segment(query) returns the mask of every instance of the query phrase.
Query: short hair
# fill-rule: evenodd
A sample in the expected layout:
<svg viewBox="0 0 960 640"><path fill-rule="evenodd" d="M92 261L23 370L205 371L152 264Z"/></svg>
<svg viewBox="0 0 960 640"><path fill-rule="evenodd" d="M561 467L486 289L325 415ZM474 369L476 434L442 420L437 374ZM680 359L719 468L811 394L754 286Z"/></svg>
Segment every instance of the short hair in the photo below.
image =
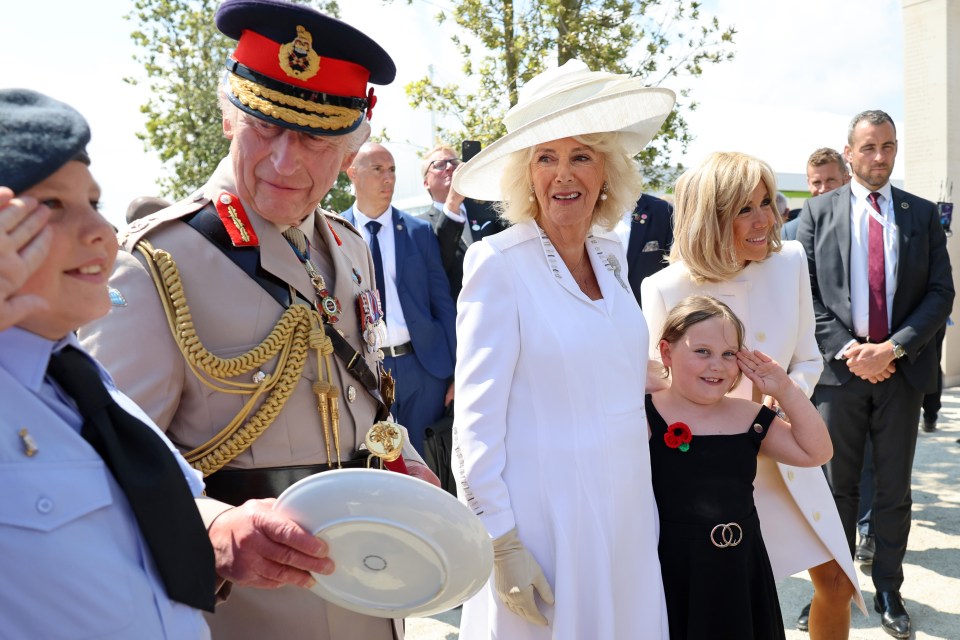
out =
<svg viewBox="0 0 960 640"><path fill-rule="evenodd" d="M896 126L892 118L885 112L881 110L866 110L854 116L849 125L848 130L848 144L852 144L854 130L861 121L866 121L870 124L877 126L881 125L885 123L890 123L893 128L895 138L896 136Z"/></svg>
<svg viewBox="0 0 960 640"><path fill-rule="evenodd" d="M762 181L772 199L777 192L776 180L772 170L765 162L747 154L736 152L715 152L707 157L700 165L684 173L675 185L674 240L669 257L670 262L683 261L695 282L719 282L729 279L744 268L736 256L733 234L733 220L748 202L754 190ZM781 216L774 216L768 232L768 255L781 251Z"/></svg>
<svg viewBox="0 0 960 640"><path fill-rule="evenodd" d="M717 318L729 320L734 327L737 334L737 346L738 350L743 347L745 338L745 328L742 322L732 310L726 304L715 298L704 295L692 295L683 299L670 310L665 319L660 339L671 344L677 343L689 330L692 326L710 319ZM739 372L732 388L737 387L743 372ZM669 370L664 367L664 377L669 377Z"/></svg>
<svg viewBox="0 0 960 640"><path fill-rule="evenodd" d="M421 177L425 177L430 168L431 164L430 157L436 153L442 151L446 151L452 154L454 157L460 159L455 149L451 146L445 143L440 143L425 153L421 165Z"/></svg>
<svg viewBox="0 0 960 640"><path fill-rule="evenodd" d="M841 154L837 151L831 148L825 147L821 147L814 151L808 159L807 166L819 167L828 164L832 162L837 164L842 173L847 173L847 168L844 160Z"/></svg>
<svg viewBox="0 0 960 640"><path fill-rule="evenodd" d="M613 229L626 212L634 208L642 190L642 179L635 161L628 154L616 132L603 132L572 137L579 143L587 146L603 156L607 200L598 199L594 207L591 223L608 231ZM541 212L537 201L530 201L532 182L531 164L536 145L509 154L501 181L501 193L504 200L497 204L501 217L513 224L537 219Z"/></svg>

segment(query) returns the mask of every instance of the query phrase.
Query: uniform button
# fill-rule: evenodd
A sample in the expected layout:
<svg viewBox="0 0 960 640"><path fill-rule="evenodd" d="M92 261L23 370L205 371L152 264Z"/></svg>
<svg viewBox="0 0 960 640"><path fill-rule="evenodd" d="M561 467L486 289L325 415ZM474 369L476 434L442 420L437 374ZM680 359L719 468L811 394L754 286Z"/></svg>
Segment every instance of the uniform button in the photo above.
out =
<svg viewBox="0 0 960 640"><path fill-rule="evenodd" d="M756 339L760 342L764 342L766 339L766 333L761 331L756 334Z"/></svg>
<svg viewBox="0 0 960 640"><path fill-rule="evenodd" d="M230 195L228 194L222 194L220 197L220 202L225 205L228 205L232 203L232 199Z"/></svg>
<svg viewBox="0 0 960 640"><path fill-rule="evenodd" d="M38 511L43 514L47 514L51 512L54 508L54 504L53 500L45 496L41 496L36 503L36 507Z"/></svg>
<svg viewBox="0 0 960 640"><path fill-rule="evenodd" d="M347 390L347 396L348 402L352 403L355 401L357 394L356 388L352 385L348 385Z"/></svg>
<svg viewBox="0 0 960 640"><path fill-rule="evenodd" d="M813 513L813 519L815 522L819 522L821 518L821 514L818 510Z"/></svg>
<svg viewBox="0 0 960 640"><path fill-rule="evenodd" d="M795 475L794 471L790 470L789 470L787 474L787 476L788 480L793 481L795 477Z"/></svg>

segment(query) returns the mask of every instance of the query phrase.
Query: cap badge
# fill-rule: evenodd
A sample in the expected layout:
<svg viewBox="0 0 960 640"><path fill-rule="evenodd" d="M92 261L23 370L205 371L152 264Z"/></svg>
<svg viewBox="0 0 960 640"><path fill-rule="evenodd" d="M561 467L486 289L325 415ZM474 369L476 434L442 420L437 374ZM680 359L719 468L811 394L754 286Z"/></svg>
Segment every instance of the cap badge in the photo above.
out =
<svg viewBox="0 0 960 640"><path fill-rule="evenodd" d="M312 34L299 24L296 28L297 34L292 42L281 45L279 49L279 65L288 76L301 80L307 80L316 75L320 67L320 56L312 49Z"/></svg>

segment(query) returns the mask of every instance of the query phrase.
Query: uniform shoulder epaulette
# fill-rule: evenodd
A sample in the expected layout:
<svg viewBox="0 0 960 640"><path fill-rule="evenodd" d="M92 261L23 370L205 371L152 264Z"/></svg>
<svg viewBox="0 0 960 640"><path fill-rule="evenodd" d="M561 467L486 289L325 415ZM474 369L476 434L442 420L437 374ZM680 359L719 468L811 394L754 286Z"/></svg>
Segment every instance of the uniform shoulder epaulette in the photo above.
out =
<svg viewBox="0 0 960 640"><path fill-rule="evenodd" d="M328 222L335 222L352 232L362 239L362 234L350 222L340 215L323 209L318 209L318 212L323 215Z"/></svg>
<svg viewBox="0 0 960 640"><path fill-rule="evenodd" d="M128 251L132 251L135 245L144 237L156 229L171 221L179 219L189 214L195 213L211 202L202 192L198 191L192 195L150 215L133 222L118 232L118 240L122 248Z"/></svg>

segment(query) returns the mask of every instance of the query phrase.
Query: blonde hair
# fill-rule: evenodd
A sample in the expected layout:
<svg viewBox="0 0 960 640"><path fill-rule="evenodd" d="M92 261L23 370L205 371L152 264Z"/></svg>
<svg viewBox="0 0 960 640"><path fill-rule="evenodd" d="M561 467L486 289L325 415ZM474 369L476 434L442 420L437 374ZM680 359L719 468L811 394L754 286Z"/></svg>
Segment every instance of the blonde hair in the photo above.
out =
<svg viewBox="0 0 960 640"><path fill-rule="evenodd" d="M745 337L745 328L742 322L726 304L710 296L700 295L692 295L683 299L667 314L659 341L665 341L672 345L677 343L688 332L691 327L704 321L716 318L727 320L734 326L737 336L737 349L743 348ZM743 372L739 372L731 388L735 388L740 381ZM664 377L669 377L669 370L664 366Z"/></svg>
<svg viewBox="0 0 960 640"><path fill-rule="evenodd" d="M431 156L439 152L444 151L448 152L453 155L453 157L459 160L459 155L453 147L445 143L440 143L425 153L421 162L421 177L425 178L429 170L432 163L429 159Z"/></svg>
<svg viewBox="0 0 960 640"><path fill-rule="evenodd" d="M634 208L642 190L642 180L637 165L625 150L616 132L606 132L572 137L579 143L587 146L603 156L607 200L598 199L595 205L591 222L608 231L614 228L626 212ZM501 182L502 202L497 205L502 218L513 224L538 219L540 212L538 201L529 201L532 185L531 163L535 150L535 145L512 153L508 157Z"/></svg>
<svg viewBox="0 0 960 640"><path fill-rule="evenodd" d="M752 156L737 152L716 152L707 157L699 166L684 173L678 180L675 187L674 240L669 258L670 262L683 261L695 282L720 282L730 278L742 270L745 265L736 256L733 232L733 221L743 207L747 205L755 188L762 182L767 190L774 210L773 199L777 192L775 176L768 164ZM768 230L768 255L781 250L782 217L777 211Z"/></svg>

